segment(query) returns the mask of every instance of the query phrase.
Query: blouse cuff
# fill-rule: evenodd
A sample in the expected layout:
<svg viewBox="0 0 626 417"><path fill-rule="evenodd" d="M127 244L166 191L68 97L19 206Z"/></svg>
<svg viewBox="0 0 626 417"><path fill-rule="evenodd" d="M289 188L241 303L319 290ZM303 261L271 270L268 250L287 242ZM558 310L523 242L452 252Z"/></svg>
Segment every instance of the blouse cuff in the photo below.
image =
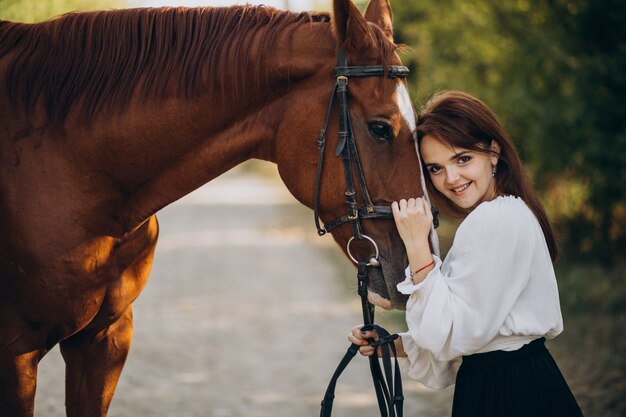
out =
<svg viewBox="0 0 626 417"><path fill-rule="evenodd" d="M434 275L433 273L441 268L442 262L440 258L433 254L433 258L435 262L435 266L426 276L420 283L414 284L412 279L410 275L410 270L408 267L405 271L405 280L397 284L397 290L401 293L406 295L410 295L424 286L427 281Z"/></svg>

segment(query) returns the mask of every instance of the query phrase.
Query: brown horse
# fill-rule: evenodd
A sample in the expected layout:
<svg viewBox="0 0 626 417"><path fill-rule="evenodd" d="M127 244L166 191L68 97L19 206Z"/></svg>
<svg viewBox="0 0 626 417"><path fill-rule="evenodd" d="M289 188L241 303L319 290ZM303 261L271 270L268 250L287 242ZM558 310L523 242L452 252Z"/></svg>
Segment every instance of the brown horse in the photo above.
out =
<svg viewBox="0 0 626 417"><path fill-rule="evenodd" d="M275 162L285 184L298 201L312 208L318 152L316 142L335 80L333 74L339 47L345 48L350 65L400 65L392 37L391 9L387 0L371 0L364 17L349 0L335 0L333 15L285 12L263 7L138 9L70 14L39 24L0 23L0 317L0 416L33 416L38 361L58 342L66 365L66 400L67 416L105 416L133 337L131 305L147 282L158 235L156 212L241 162L253 158ZM413 138L414 116L404 80L385 77L350 79L350 116L370 194L377 206L421 193L420 171ZM404 249L391 220L363 220L364 232L378 243L382 268L371 272L370 299L382 307L403 307L405 301L395 290L406 264ZM346 214L342 161L329 155L325 161L320 196L320 214L324 222ZM352 231L349 224L334 229L333 237L344 249ZM329 150L337 147L337 117L334 111L328 132ZM357 242L352 253L368 260L373 248L366 242Z"/></svg>

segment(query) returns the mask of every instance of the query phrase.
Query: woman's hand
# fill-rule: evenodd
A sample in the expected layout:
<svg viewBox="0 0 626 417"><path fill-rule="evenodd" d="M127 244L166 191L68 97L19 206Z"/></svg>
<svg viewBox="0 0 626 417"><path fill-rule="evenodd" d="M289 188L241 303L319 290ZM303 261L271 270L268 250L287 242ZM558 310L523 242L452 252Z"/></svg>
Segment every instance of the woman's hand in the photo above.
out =
<svg viewBox="0 0 626 417"><path fill-rule="evenodd" d="M407 248L411 245L427 239L432 227L433 217L430 205L424 198L411 198L407 200L403 199L398 202L393 202L391 206L395 222L400 235L404 243Z"/></svg>
<svg viewBox="0 0 626 417"><path fill-rule="evenodd" d="M376 353L380 358L382 356L380 348L376 348L371 346L367 339L378 340L379 338L375 330L367 331L362 330L363 325L360 325L353 328L351 333L348 336L348 340L352 343L359 346L359 351L362 356L371 356ZM405 357L407 356L403 348L402 339L399 337L394 340L397 357Z"/></svg>
<svg viewBox="0 0 626 417"><path fill-rule="evenodd" d="M362 331L363 324L353 328L351 333L348 336L348 340L352 343L359 346L359 351L361 355L366 356L372 356L377 350L377 348L371 346L367 340L368 339L378 340L378 334L374 331Z"/></svg>

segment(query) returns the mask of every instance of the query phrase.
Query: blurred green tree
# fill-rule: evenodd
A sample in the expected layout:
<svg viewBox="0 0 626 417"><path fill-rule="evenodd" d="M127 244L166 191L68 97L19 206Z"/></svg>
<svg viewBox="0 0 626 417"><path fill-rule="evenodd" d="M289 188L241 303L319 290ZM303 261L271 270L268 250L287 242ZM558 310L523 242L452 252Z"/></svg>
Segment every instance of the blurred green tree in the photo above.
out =
<svg viewBox="0 0 626 417"><path fill-rule="evenodd" d="M79 11L101 9L108 9L125 6L125 0L0 0L0 19L21 22L35 22L43 20L71 11Z"/></svg>
<svg viewBox="0 0 626 417"><path fill-rule="evenodd" d="M544 197L545 204L562 235L561 239L565 254L580 259L584 254L606 261L616 261L626 253L626 69L626 2L619 0L519 0L507 2L484 0L412 0L393 3L396 40L409 46L403 54L403 59L413 70L411 93L421 104L434 92L445 89L465 90L485 100L496 112L518 147L530 174Z"/></svg>

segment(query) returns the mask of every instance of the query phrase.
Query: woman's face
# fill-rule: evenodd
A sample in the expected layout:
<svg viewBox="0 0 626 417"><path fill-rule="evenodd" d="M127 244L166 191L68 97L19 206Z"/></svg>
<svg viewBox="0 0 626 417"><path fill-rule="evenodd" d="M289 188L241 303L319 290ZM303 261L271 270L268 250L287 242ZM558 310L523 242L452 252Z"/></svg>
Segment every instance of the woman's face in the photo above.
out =
<svg viewBox="0 0 626 417"><path fill-rule="evenodd" d="M482 202L492 200L497 196L495 180L493 173L493 168L497 163L498 159L496 155L492 155L461 148L455 148L447 144L442 143L428 134L422 140L420 144L420 152L434 187L446 197L459 207L465 209L472 209ZM492 142L492 150L498 155L500 150L497 142Z"/></svg>

